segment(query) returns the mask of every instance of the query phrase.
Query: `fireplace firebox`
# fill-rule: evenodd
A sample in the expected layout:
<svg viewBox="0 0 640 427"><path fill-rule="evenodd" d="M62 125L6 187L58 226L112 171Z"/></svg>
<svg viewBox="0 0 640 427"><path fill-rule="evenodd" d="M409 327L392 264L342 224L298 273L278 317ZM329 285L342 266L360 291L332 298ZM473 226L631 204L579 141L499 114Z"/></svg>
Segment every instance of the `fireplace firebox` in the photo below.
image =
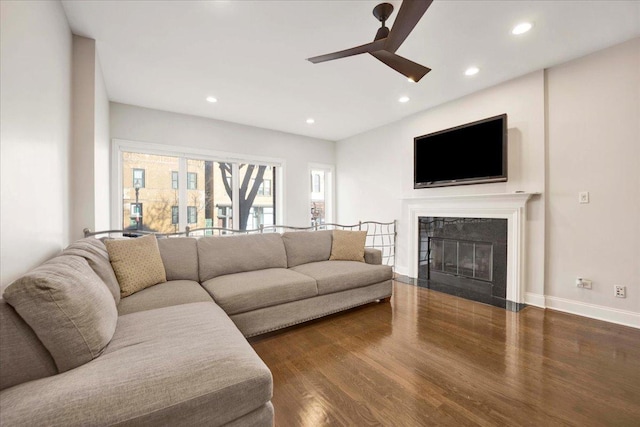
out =
<svg viewBox="0 0 640 427"><path fill-rule="evenodd" d="M419 217L419 252L418 285L424 287L504 308L513 309L506 299L507 265L507 220L492 218L425 217Z"/></svg>

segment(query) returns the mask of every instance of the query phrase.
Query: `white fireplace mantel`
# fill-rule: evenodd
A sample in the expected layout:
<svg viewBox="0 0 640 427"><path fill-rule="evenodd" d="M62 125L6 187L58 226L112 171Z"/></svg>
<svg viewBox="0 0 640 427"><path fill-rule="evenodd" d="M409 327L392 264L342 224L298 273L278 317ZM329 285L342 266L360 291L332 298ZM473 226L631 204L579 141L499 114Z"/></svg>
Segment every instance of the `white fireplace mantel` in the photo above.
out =
<svg viewBox="0 0 640 427"><path fill-rule="evenodd" d="M526 203L531 197L541 193L518 192L514 193L480 194L429 197L404 199L403 204L407 205L410 238L409 257L409 270L411 277L418 277L419 246L418 231L418 223L419 217L454 217L507 219L507 289L506 300L524 304L525 267Z"/></svg>

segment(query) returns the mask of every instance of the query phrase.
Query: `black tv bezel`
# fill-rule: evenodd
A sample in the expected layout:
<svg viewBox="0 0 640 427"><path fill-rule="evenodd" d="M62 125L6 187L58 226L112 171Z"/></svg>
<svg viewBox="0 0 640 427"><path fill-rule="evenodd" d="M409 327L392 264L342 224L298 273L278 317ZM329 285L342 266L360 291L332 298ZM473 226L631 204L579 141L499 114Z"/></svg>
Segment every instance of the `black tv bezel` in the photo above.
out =
<svg viewBox="0 0 640 427"><path fill-rule="evenodd" d="M439 187L477 184L503 182L508 181L508 153L507 146L508 138L507 113L502 114L479 120L454 127L423 135L414 137L414 189L430 188ZM438 135L481 124L486 122L498 120L502 120L503 127L502 138L502 169L503 173L500 175L493 176L446 180L423 182L419 183L416 179L417 160L416 153L416 148L418 141L424 138Z"/></svg>

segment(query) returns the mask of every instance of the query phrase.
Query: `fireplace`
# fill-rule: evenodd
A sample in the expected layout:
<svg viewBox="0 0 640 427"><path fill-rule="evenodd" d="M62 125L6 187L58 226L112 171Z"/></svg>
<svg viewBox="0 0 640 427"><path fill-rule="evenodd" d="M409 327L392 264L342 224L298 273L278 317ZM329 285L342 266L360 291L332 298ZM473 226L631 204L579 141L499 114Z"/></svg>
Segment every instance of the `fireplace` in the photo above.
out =
<svg viewBox="0 0 640 427"><path fill-rule="evenodd" d="M507 233L506 308L516 311L524 307L527 272L526 260L530 257L524 253L530 247L525 242L527 226L527 213L526 205L528 200L539 193L516 192L511 193L448 195L403 199L403 209L406 213L407 236L411 236L407 243L407 265L404 270L409 279L417 283L420 266L419 235L420 217L461 218L488 219L507 219ZM484 240L462 238L460 240ZM496 253L494 249L494 263Z"/></svg>
<svg viewBox="0 0 640 427"><path fill-rule="evenodd" d="M507 219L493 218L443 217L422 217L418 218L419 243L418 254L418 285L443 292L504 308L507 308L507 234L508 228Z"/></svg>

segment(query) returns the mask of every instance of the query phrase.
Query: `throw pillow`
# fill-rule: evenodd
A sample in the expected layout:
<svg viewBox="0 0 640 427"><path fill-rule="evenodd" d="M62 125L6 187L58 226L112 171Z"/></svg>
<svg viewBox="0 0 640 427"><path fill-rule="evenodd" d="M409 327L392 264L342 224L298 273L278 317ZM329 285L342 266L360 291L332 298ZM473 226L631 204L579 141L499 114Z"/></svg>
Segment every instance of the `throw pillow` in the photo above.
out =
<svg viewBox="0 0 640 427"><path fill-rule="evenodd" d="M121 297L126 297L134 293L156 284L166 282L166 274L155 235L147 235L138 238L119 240L107 240L104 242L107 248L111 264L116 275L121 291Z"/></svg>
<svg viewBox="0 0 640 427"><path fill-rule="evenodd" d="M112 338L116 328L118 314L115 302L109 290L84 258L71 255L60 255L36 268L17 280L5 290L3 297L33 330L52 356L59 371L64 372L86 363L99 356Z"/></svg>
<svg viewBox="0 0 640 427"><path fill-rule="evenodd" d="M338 260L357 261L364 262L364 251L367 233L367 231L359 231L333 230L333 237L330 260Z"/></svg>

